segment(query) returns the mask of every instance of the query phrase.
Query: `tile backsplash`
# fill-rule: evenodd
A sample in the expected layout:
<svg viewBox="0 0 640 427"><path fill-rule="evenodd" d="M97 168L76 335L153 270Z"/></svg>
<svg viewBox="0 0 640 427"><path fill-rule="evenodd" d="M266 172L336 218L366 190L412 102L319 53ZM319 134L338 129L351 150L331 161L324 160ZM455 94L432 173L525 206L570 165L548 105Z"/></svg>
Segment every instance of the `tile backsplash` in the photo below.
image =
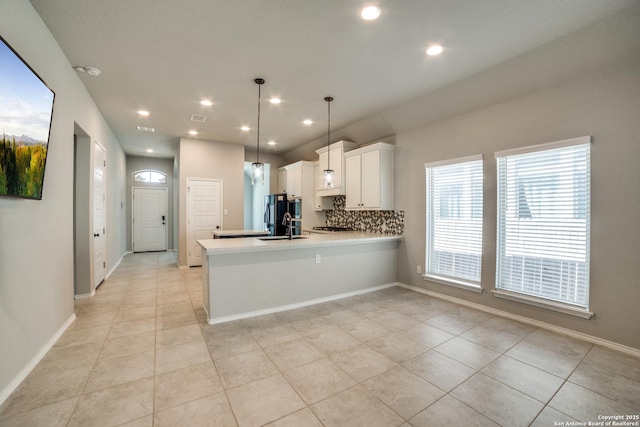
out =
<svg viewBox="0 0 640 427"><path fill-rule="evenodd" d="M346 227L356 231L363 231L399 235L404 233L404 211L349 211L345 210L346 200L344 196L338 196L334 198L334 210L326 212L326 222L328 226L342 227Z"/></svg>

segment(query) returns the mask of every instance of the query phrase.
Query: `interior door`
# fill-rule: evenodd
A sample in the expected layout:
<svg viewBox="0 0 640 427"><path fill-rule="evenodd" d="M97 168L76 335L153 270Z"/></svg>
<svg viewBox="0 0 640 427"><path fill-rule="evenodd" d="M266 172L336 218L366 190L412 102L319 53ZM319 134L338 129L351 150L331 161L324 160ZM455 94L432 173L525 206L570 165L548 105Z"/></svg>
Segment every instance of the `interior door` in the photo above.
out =
<svg viewBox="0 0 640 427"><path fill-rule="evenodd" d="M93 242L94 264L94 281L96 289L104 279L106 270L105 249L105 206L106 194L105 190L106 186L105 176L106 162L106 150L97 143L94 143L94 174L93 197Z"/></svg>
<svg viewBox="0 0 640 427"><path fill-rule="evenodd" d="M187 178L187 262L189 266L198 266L202 265L201 247L197 244L197 240L213 238L212 232L218 230L222 230L222 181L213 179Z"/></svg>
<svg viewBox="0 0 640 427"><path fill-rule="evenodd" d="M168 201L166 188L133 188L133 216L133 252L165 251L167 238L167 205Z"/></svg>

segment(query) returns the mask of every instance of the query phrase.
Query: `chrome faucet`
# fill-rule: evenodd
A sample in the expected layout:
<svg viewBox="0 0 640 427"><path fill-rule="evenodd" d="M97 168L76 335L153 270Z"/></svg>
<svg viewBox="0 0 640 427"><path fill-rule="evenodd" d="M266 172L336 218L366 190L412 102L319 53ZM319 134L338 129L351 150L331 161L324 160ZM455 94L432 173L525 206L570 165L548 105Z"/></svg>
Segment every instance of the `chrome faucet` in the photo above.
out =
<svg viewBox="0 0 640 427"><path fill-rule="evenodd" d="M283 221L282 224L287 226L288 227L287 234L289 238L289 240L292 240L293 236L293 230L292 217L290 213L286 211L283 217Z"/></svg>

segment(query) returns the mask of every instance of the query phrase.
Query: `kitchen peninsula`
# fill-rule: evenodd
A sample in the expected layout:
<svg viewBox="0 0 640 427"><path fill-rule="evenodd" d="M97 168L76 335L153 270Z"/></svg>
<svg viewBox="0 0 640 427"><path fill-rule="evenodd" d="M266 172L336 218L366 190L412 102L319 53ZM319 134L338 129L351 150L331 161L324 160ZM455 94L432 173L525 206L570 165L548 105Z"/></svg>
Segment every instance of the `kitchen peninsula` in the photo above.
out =
<svg viewBox="0 0 640 427"><path fill-rule="evenodd" d="M284 239L277 240L266 238L207 239L197 241L202 248L203 301L209 324L213 324L301 307L392 286L396 281L397 249L403 237L399 235L359 232L304 235L292 240Z"/></svg>

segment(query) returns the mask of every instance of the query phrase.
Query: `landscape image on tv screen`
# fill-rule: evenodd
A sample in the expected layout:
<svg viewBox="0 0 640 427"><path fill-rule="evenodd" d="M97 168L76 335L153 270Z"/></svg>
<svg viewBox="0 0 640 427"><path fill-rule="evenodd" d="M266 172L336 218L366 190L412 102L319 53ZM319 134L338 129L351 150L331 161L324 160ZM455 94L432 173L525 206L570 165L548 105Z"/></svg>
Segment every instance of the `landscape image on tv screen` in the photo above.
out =
<svg viewBox="0 0 640 427"><path fill-rule="evenodd" d="M41 199L53 108L55 94L17 53L0 36L0 196Z"/></svg>

